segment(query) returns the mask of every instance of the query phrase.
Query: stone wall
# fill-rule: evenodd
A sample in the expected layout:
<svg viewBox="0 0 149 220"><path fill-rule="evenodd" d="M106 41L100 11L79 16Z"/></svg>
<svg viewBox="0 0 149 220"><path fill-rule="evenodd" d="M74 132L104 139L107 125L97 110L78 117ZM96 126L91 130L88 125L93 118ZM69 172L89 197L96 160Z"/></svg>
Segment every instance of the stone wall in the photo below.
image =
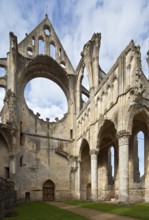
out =
<svg viewBox="0 0 149 220"><path fill-rule="evenodd" d="M10 216L14 214L14 209L16 202L16 191L14 189L14 183L6 180L7 179L0 178L0 219L3 220L5 216Z"/></svg>

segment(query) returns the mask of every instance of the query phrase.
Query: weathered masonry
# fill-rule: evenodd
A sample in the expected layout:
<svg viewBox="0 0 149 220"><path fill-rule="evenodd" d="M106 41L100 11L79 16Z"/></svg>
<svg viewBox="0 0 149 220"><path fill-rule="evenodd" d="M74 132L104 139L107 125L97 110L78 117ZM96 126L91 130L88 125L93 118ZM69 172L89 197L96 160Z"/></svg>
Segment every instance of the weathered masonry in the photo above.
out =
<svg viewBox="0 0 149 220"><path fill-rule="evenodd" d="M84 46L81 55L81 59L76 70L74 70L68 57L47 16L44 20L29 34L18 44L16 36L10 32L10 49L6 58L0 58L0 67L4 69L6 73L0 79L0 86L5 89L4 105L0 115L0 176L14 182L18 199L45 200L80 199L103 200L117 199L121 202L138 201L144 201L149 202L149 83L142 71L141 62L140 47L135 45L133 41L124 49L111 69L106 75L100 67L99 53L101 37L100 33L94 33L92 37ZM43 77L51 80L58 84L64 92L67 98L68 106L68 111L61 120L56 120L55 122L45 121L41 119L28 108L24 96L24 88L28 82L37 77ZM144 140L141 148L144 158L142 171L140 170L139 149L139 133ZM85 88L82 83L85 72L88 74L89 89ZM42 55L39 46L39 41L42 41L44 45L44 50ZM51 56L51 47L53 47L55 52L54 57ZM82 98L86 95L86 99Z"/></svg>

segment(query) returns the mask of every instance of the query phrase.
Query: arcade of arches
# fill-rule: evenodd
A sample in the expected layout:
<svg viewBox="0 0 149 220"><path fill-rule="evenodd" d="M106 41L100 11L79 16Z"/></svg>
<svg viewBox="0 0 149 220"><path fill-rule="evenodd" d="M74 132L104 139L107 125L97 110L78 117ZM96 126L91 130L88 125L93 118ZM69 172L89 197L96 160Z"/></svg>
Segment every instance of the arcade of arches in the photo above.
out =
<svg viewBox="0 0 149 220"><path fill-rule="evenodd" d="M91 39L84 45L80 61L75 71L48 17L46 16L44 20L29 34L19 44L16 37L11 31L10 36L10 50L5 58L0 58L0 67L5 71L0 76L0 87L5 90L5 95L2 109L0 113L0 176L8 179L14 182L18 199L24 199L27 194L31 200L44 200L48 201L55 200L75 199L92 200L115 200L121 202L129 202L144 201L149 202L149 88L148 81L142 70L140 48L132 40L129 44L123 51L107 74L101 69L99 55L101 39L101 34L95 32ZM35 78L43 77L56 83L63 91L67 100L68 108L67 113L61 118L56 117L55 122L46 117L46 120L41 119L39 113L34 114L25 102L24 91L28 82ZM43 81L42 86L46 86Z"/></svg>

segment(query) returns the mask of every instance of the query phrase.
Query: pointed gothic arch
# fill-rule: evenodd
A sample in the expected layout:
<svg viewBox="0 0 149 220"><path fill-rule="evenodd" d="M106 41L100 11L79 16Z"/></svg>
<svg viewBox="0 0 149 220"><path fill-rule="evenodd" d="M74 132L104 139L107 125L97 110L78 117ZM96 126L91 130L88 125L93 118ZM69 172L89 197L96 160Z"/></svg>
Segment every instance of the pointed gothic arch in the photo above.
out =
<svg viewBox="0 0 149 220"><path fill-rule="evenodd" d="M143 107L139 105L135 105L133 106L129 109L129 113L130 112L128 119L127 117L127 120L126 124L127 128L126 130L131 134L132 134L133 125L133 121L135 117L135 116L140 115L141 115L141 117L143 120L144 122L145 120L147 127L149 123L149 113L146 107L145 106Z"/></svg>
<svg viewBox="0 0 149 220"><path fill-rule="evenodd" d="M146 164L147 166L148 151L149 133L148 135L149 130L147 120L147 116L145 112L146 111L138 111L134 116L132 123L132 133L130 141L130 151L131 159L133 162L133 181L135 182L139 182L144 181L144 180L143 176L145 175L145 171L147 167L145 168Z"/></svg>
<svg viewBox="0 0 149 220"><path fill-rule="evenodd" d="M43 201L54 201L55 199L55 184L52 180L48 179L50 180L46 180L43 185Z"/></svg>
<svg viewBox="0 0 149 220"><path fill-rule="evenodd" d="M89 83L88 74L86 66L84 64L83 59L80 63L78 71L79 73L77 77L76 89L78 94L77 95L77 106L78 112L82 109L86 102L87 103L89 100L89 89L90 91Z"/></svg>
<svg viewBox="0 0 149 220"><path fill-rule="evenodd" d="M130 199L134 198L133 192L133 188L134 186L136 190L137 188L137 201L144 201L145 199L145 191L146 183L149 177L148 173L148 169L149 147L149 137L148 118L145 109L138 109L137 111L133 112L133 117L131 121L132 122L131 127L131 134L129 144L129 174L130 194Z"/></svg>
<svg viewBox="0 0 149 220"><path fill-rule="evenodd" d="M99 196L103 197L104 199L111 198L115 197L117 192L116 192L115 188L117 187L118 183L118 145L117 132L116 130L113 122L109 120L105 120L99 131L98 136L98 145L97 145L99 149L98 160L98 184ZM103 188L106 193L104 195L103 190ZM111 147L113 150L113 152L111 152Z"/></svg>
<svg viewBox="0 0 149 220"><path fill-rule="evenodd" d="M88 185L91 181L90 177L91 173L91 168L90 153L89 142L88 144L87 140L83 139L80 150L80 160L81 158L80 165L80 184L81 182L80 189L80 195L81 199L86 200L89 196L90 192L89 194L89 189Z"/></svg>
<svg viewBox="0 0 149 220"><path fill-rule="evenodd" d="M81 158L82 152L85 147L88 147L89 149L89 143L87 139L83 139L80 146L79 153L79 158Z"/></svg>
<svg viewBox="0 0 149 220"><path fill-rule="evenodd" d="M110 142L115 141L117 142L117 138L116 136L117 132L115 124L112 120L106 120L108 119L104 120L103 121L103 122L100 127L98 132L97 141L97 145L99 149L101 146L101 145L102 140L104 140L106 136L106 139L109 139L109 142L108 142L110 145ZM106 134L105 132L106 130Z"/></svg>
<svg viewBox="0 0 149 220"><path fill-rule="evenodd" d="M45 44L44 39L41 35L38 39L38 51L39 55L46 53L45 52Z"/></svg>
<svg viewBox="0 0 149 220"><path fill-rule="evenodd" d="M50 57L53 57L51 58L56 59L56 47L54 42L52 42L54 41L50 42Z"/></svg>

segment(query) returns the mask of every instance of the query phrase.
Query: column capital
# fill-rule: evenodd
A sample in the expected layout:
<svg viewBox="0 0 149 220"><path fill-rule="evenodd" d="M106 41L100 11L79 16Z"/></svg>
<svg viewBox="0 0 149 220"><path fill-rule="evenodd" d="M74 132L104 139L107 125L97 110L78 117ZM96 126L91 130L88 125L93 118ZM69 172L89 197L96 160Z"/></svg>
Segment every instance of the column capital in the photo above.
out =
<svg viewBox="0 0 149 220"><path fill-rule="evenodd" d="M118 136L117 134L118 137L119 145L123 145L128 144L129 140L130 133L124 130L125 131L122 131L118 132Z"/></svg>
<svg viewBox="0 0 149 220"><path fill-rule="evenodd" d="M130 136L130 133L124 130L120 131L119 131L117 135L119 139L120 138L125 136L128 137Z"/></svg>
<svg viewBox="0 0 149 220"><path fill-rule="evenodd" d="M90 155L97 155L99 151L99 149L91 149L90 151Z"/></svg>

